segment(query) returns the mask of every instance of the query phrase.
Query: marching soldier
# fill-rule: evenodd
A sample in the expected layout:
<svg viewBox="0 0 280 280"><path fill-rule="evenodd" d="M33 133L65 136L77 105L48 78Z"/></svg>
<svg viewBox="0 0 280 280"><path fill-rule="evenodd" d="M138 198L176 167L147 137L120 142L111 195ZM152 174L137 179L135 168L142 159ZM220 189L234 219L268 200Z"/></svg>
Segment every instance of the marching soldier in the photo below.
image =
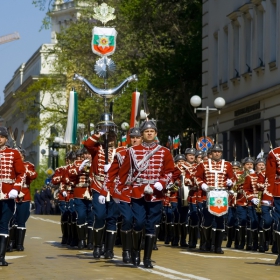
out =
<svg viewBox="0 0 280 280"><path fill-rule="evenodd" d="M16 231L16 251L24 251L24 240L26 232L26 223L30 215L30 200L31 202L30 186L31 182L37 178L37 173L35 170L35 165L27 161L24 161L26 152L22 149L18 148L17 149L20 153L25 169L25 180L21 190L16 200L16 211L15 215Z"/></svg>
<svg viewBox="0 0 280 280"><path fill-rule="evenodd" d="M272 217L271 216L272 209L271 196L268 195L267 186L265 183L266 171L266 162L264 158L259 158L255 161L256 169L256 173L258 174L257 185L257 189L260 199L259 205L261 205L261 217L259 225L260 225L259 236L259 252L264 252L268 250L270 237L271 233L271 228L273 221Z"/></svg>
<svg viewBox="0 0 280 280"><path fill-rule="evenodd" d="M25 173L25 168L20 154L17 150L9 148L5 145L8 140L8 132L6 127L0 127L0 160L1 166L5 166L5 169L1 169L0 202L0 256L0 266L7 266L8 264L5 260L6 249L8 241L9 233L9 222L12 217L15 210L15 200L18 196L24 183Z"/></svg>
<svg viewBox="0 0 280 280"><path fill-rule="evenodd" d="M119 183L116 190L122 201L131 202L131 205L134 218L133 234L133 242L132 261L137 267L140 263L140 256L142 231L145 226L146 232L145 239L144 258L143 260L145 268L153 268L151 261L151 257L155 234L155 225L160 221L162 205L162 201L164 198L163 192L171 179L174 166L172 155L168 149L157 144L155 141L157 134L157 128L154 121L144 121L140 128L143 140L141 145L130 147L127 152L124 162L119 171Z"/></svg>
<svg viewBox="0 0 280 280"><path fill-rule="evenodd" d="M103 236L105 229L106 211L106 207L108 212L107 217L109 216L116 220L119 215L118 209L116 205L113 200L108 197L107 200L109 200L106 206L105 197L100 196L100 192L104 183L105 177L112 163L116 152L115 145L116 135L114 131L110 131L108 138L108 164L105 164L105 146L98 142L103 134L105 132L98 132L87 139L84 143L85 148L88 150L91 155L92 159L92 163L90 169L90 176L92 195L92 199L94 218L94 227L93 231L94 247L93 258L99 259L101 255ZM112 241L114 238L116 230L116 225L111 224L107 225L107 229L106 235L108 242L112 243ZM112 258L112 254L108 254L108 258Z"/></svg>
<svg viewBox="0 0 280 280"><path fill-rule="evenodd" d="M224 212L226 212L227 196L224 195L228 189L232 187L235 181L235 177L230 163L226 161L221 159L222 155L223 149L222 145L218 144L214 144L211 150L211 159L208 159L208 161L201 162L197 167L195 176L198 184L205 193L211 190L216 190L212 193L213 197L209 196L209 201L207 201L207 206L204 202L202 228L203 226L204 235L206 243L206 250L211 250L211 229L214 218L216 223L215 248L215 253L219 254L223 254L221 246L223 240L224 222ZM214 211L222 211L219 213ZM211 208L211 212L209 211Z"/></svg>

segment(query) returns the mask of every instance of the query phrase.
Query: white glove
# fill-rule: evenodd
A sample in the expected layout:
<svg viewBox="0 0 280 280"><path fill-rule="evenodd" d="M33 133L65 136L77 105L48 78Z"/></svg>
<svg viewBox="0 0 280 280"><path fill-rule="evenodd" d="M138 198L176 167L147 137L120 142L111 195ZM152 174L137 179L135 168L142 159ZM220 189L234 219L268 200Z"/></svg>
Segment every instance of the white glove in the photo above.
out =
<svg viewBox="0 0 280 280"><path fill-rule="evenodd" d="M230 187L234 184L233 183L231 179L227 179L227 186Z"/></svg>
<svg viewBox="0 0 280 280"><path fill-rule="evenodd" d="M13 199L17 198L18 194L18 191L14 189L13 189L9 192L8 197L11 199Z"/></svg>
<svg viewBox="0 0 280 280"><path fill-rule="evenodd" d="M79 168L79 171L82 171L87 163L91 160L87 159L85 159L82 163Z"/></svg>
<svg viewBox="0 0 280 280"><path fill-rule="evenodd" d="M250 174L254 174L256 172L252 169L249 170Z"/></svg>
<svg viewBox="0 0 280 280"><path fill-rule="evenodd" d="M144 189L144 193L147 194L151 194L149 195L153 194L153 189L149 186L151 185L146 185Z"/></svg>
<svg viewBox="0 0 280 280"><path fill-rule="evenodd" d="M156 182L154 185L154 188L158 190L158 191L162 191L163 189L163 187L161 183L160 182Z"/></svg>
<svg viewBox="0 0 280 280"><path fill-rule="evenodd" d="M233 192L235 191L231 190L230 189L229 194L233 195L235 193Z"/></svg>
<svg viewBox="0 0 280 280"><path fill-rule="evenodd" d="M169 190L173 185L173 183L169 183L166 187L166 190Z"/></svg>
<svg viewBox="0 0 280 280"><path fill-rule="evenodd" d="M120 199L116 198L113 198L114 202L118 204L120 203Z"/></svg>
<svg viewBox="0 0 280 280"><path fill-rule="evenodd" d="M106 200L105 196L101 195L98 197L99 204L100 203L101 204L105 204L105 200Z"/></svg>
<svg viewBox="0 0 280 280"><path fill-rule="evenodd" d="M62 192L63 197L67 197L67 192L65 191Z"/></svg>
<svg viewBox="0 0 280 280"><path fill-rule="evenodd" d="M272 204L271 201L267 200L262 200L262 203L266 205L271 205Z"/></svg>
<svg viewBox="0 0 280 280"><path fill-rule="evenodd" d="M259 199L257 198L253 198L251 201L253 204L258 205L259 203Z"/></svg>
<svg viewBox="0 0 280 280"><path fill-rule="evenodd" d="M111 164L105 164L104 167L104 172L107 173L111 166Z"/></svg>
<svg viewBox="0 0 280 280"><path fill-rule="evenodd" d="M202 190L204 191L208 191L209 189L208 185L204 183L201 185Z"/></svg>

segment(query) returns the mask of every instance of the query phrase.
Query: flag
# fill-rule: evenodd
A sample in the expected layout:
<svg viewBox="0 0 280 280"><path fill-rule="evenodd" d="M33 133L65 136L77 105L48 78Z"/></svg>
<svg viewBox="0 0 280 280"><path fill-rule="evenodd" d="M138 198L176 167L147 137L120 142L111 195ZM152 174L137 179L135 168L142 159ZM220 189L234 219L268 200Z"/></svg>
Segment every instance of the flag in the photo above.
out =
<svg viewBox="0 0 280 280"><path fill-rule="evenodd" d="M177 136L173 138L173 148L174 150L179 148L180 144L180 139L178 134Z"/></svg>
<svg viewBox="0 0 280 280"><path fill-rule="evenodd" d="M166 146L168 149L173 150L173 144L172 137L170 136L168 136L168 140Z"/></svg>
<svg viewBox="0 0 280 280"><path fill-rule="evenodd" d="M94 53L101 56L106 56L111 55L115 52L116 44L117 31L113 28L101 27L94 27L92 31L92 49L93 53Z"/></svg>
<svg viewBox="0 0 280 280"><path fill-rule="evenodd" d="M77 94L76 92L72 90L69 95L69 103L68 112L67 125L65 134L64 139L64 143L75 144L76 144L77 137L77 133L78 113L78 109Z"/></svg>
<svg viewBox="0 0 280 280"><path fill-rule="evenodd" d="M126 146L127 144L127 137L125 133L123 136L122 134L121 142L121 146Z"/></svg>

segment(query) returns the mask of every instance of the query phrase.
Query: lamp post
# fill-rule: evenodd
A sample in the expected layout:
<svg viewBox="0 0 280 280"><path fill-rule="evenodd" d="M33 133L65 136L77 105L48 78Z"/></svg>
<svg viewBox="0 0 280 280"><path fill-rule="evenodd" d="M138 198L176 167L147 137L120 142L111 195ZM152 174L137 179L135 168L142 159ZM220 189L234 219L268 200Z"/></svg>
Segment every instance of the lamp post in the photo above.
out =
<svg viewBox="0 0 280 280"><path fill-rule="evenodd" d="M196 108L199 107L201 104L201 98L197 95L195 95L191 97L190 102L194 109L195 114L197 109L198 110L206 111L205 124L205 137L207 137L208 127L209 111L216 111L218 110L219 115L220 113L220 109L225 106L225 102L224 98L220 97L218 97L214 100L214 104L215 108L211 108L208 106L207 106L204 108Z"/></svg>

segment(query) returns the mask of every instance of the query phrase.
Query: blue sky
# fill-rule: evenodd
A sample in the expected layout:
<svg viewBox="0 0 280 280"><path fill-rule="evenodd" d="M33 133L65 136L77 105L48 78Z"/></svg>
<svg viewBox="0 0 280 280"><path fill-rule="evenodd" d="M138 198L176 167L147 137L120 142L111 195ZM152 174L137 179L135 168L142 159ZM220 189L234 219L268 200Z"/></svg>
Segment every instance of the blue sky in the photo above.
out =
<svg viewBox="0 0 280 280"><path fill-rule="evenodd" d="M40 46L45 43L50 43L51 39L51 30L45 30L40 31L45 12L41 11L32 4L32 0L0 0L1 5L0 8L0 36L6 35L14 32L18 32L20 36L19 40L14 41L0 45L0 104L4 103L4 97L3 92L5 87L12 78L15 71L22 63L25 63Z"/></svg>

